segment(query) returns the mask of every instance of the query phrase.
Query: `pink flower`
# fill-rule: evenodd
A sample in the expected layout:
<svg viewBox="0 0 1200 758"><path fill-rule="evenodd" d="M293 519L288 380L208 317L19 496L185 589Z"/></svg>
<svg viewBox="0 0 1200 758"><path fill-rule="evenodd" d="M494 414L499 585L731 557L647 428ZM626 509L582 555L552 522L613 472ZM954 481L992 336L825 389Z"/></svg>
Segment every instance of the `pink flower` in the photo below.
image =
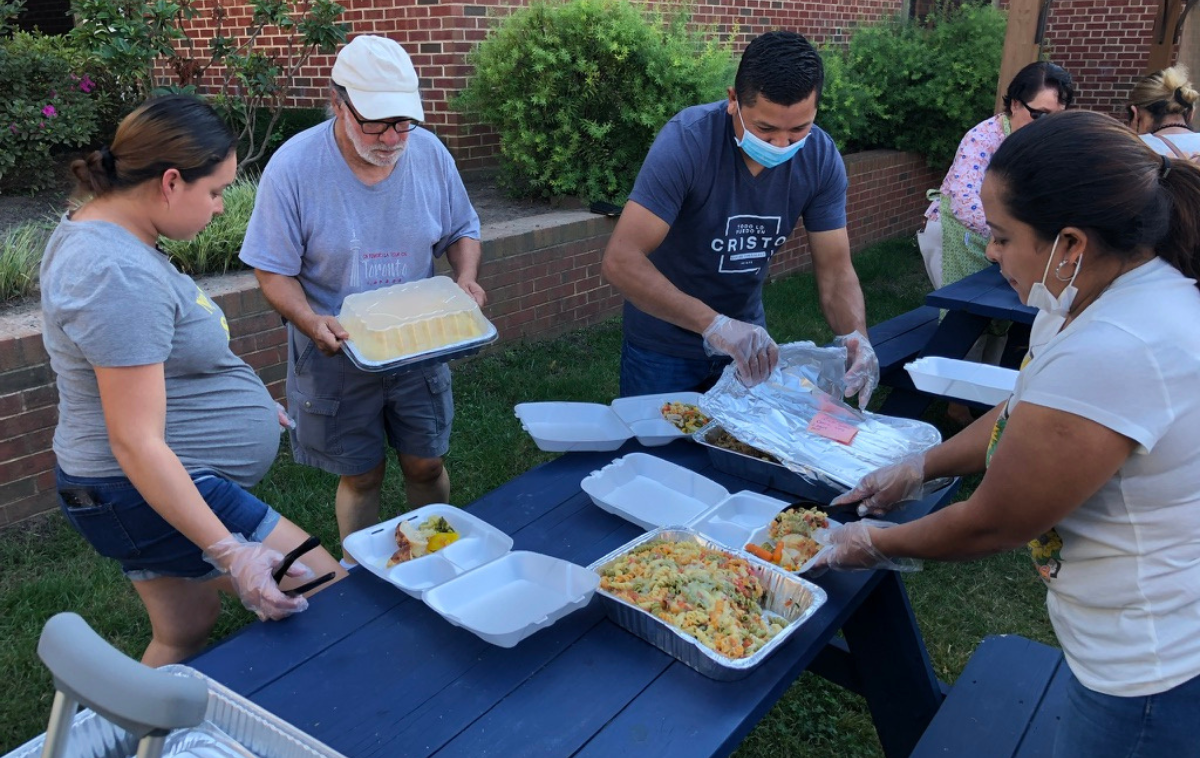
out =
<svg viewBox="0 0 1200 758"><path fill-rule="evenodd" d="M90 93L95 86L95 83L85 74L79 83L79 89L86 94L86 93Z"/></svg>
<svg viewBox="0 0 1200 758"><path fill-rule="evenodd" d="M44 116L49 117L55 117L57 114L57 112L53 105L47 104L41 111Z"/></svg>
<svg viewBox="0 0 1200 758"><path fill-rule="evenodd" d="M10 131L14 134L18 134L19 130L16 124L14 123L9 126Z"/></svg>

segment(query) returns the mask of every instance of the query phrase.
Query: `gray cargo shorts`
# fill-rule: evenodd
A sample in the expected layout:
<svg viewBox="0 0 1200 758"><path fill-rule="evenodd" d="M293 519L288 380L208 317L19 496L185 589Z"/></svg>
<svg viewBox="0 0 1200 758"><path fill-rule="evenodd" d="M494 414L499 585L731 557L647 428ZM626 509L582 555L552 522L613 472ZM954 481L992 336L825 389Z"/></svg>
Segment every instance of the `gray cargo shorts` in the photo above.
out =
<svg viewBox="0 0 1200 758"><path fill-rule="evenodd" d="M369 472L385 458L385 444L403 454L424 458L441 458L447 453L454 411L449 366L442 362L400 373L367 373L354 366L342 352L327 357L304 335L289 324L288 371L286 385L288 408L297 425L290 432L294 460L343 477Z"/></svg>

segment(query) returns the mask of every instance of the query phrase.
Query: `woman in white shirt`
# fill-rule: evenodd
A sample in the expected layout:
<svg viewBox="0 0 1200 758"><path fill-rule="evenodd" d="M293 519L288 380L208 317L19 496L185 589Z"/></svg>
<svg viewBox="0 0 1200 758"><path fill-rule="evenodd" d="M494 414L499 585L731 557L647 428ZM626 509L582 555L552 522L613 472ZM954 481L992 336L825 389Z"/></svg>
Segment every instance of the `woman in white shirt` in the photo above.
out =
<svg viewBox="0 0 1200 758"><path fill-rule="evenodd" d="M1190 126L1196 102L1200 95L1190 82L1186 68L1175 66L1147 75L1133 87L1127 107L1130 127L1158 154L1190 159L1200 152L1200 134L1195 133Z"/></svg>
<svg viewBox="0 0 1200 758"><path fill-rule="evenodd" d="M912 559L969 560L1026 545L1047 589L1047 608L1071 671L1068 700L1055 745L1055 758L1138 756L1200 757L1200 588L1200 408L1200 289L1200 165L1155 153L1111 118L1083 111L1051 115L1008 137L994 156L983 183L982 200L992 237L986 252L1026 304L1038 308L1030 353L1010 399L940 446L869 475L837 502L863 501L859 512L882 513L913 494L925 479L986 471L981 483L968 499L906 525L860 521L835 530L826 563L833 568L901 568Z"/></svg>

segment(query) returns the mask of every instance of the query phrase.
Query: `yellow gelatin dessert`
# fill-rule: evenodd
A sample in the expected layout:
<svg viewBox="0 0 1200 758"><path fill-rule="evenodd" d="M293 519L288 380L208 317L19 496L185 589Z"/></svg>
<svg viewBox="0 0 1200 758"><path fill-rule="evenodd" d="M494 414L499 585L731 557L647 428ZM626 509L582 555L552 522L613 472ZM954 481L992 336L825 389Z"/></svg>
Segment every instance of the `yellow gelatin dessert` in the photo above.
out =
<svg viewBox="0 0 1200 758"><path fill-rule="evenodd" d="M483 335L487 327L487 322L475 301L447 276L436 276L431 278L346 296L338 320L348 333L359 354L367 360L379 362L390 361L468 341Z"/></svg>

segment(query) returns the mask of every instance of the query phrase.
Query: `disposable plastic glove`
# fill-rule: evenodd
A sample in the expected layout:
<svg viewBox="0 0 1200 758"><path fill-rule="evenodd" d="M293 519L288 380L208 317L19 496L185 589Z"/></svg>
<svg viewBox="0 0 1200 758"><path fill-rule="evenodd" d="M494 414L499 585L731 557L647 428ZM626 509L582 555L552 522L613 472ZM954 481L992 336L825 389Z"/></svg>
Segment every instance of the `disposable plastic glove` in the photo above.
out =
<svg viewBox="0 0 1200 758"><path fill-rule="evenodd" d="M271 619L278 620L307 609L309 602L302 596L292 597L283 593L271 574L283 562L283 554L258 542L247 542L235 536L229 536L208 547L204 552L205 559L222 571L230 575L234 590L245 607L258 615L261 620ZM286 572L286 576L300 578L312 576L313 572L297 560Z"/></svg>
<svg viewBox="0 0 1200 758"><path fill-rule="evenodd" d="M857 394L859 408L865 410L872 394L879 384L879 363L875 352L866 336L857 331L846 335L838 336L835 340L835 344L845 347L847 351L848 366L844 379L847 396Z"/></svg>
<svg viewBox="0 0 1200 758"><path fill-rule="evenodd" d="M902 572L920 571L923 562L909 558L890 558L882 554L874 545L872 539L872 531L896 526L888 521L863 520L844 525L828 531L824 536L828 544L818 556L814 566L816 570L828 569L847 570L884 569Z"/></svg>
<svg viewBox="0 0 1200 758"><path fill-rule="evenodd" d="M779 355L777 345L763 327L734 319L719 314L703 332L704 346L709 355L728 355L735 361L737 378L747 387L755 386L767 378L778 363Z"/></svg>
<svg viewBox="0 0 1200 758"><path fill-rule="evenodd" d="M865 475L852 490L831 500L831 506L860 502L856 511L859 516L873 515L880 516L894 509L897 503L919 497L924 483L924 452L918 452L904 457L895 463L877 469Z"/></svg>

